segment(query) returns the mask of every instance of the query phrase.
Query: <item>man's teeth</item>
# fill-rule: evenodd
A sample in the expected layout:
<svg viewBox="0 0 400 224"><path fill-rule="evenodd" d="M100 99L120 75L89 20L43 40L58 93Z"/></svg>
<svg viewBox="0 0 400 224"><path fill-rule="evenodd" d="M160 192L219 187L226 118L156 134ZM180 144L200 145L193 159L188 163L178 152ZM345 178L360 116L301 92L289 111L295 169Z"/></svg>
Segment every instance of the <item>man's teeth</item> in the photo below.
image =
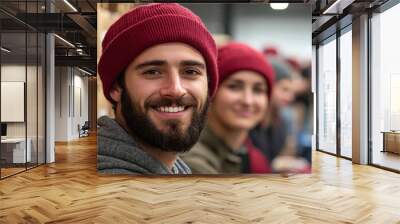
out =
<svg viewBox="0 0 400 224"><path fill-rule="evenodd" d="M178 106L180 107L158 107L157 110L161 112L173 113L180 112L184 110L184 107L182 106Z"/></svg>

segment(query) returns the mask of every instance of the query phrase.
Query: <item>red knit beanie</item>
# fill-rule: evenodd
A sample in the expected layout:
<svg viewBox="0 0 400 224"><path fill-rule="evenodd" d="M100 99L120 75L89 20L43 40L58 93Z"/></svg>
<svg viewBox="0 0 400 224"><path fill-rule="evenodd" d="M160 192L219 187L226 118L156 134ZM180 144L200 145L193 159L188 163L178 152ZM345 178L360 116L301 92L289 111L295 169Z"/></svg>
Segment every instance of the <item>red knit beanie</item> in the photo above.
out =
<svg viewBox="0 0 400 224"><path fill-rule="evenodd" d="M209 95L213 96L217 88L218 81L217 58L217 50L215 42L200 18L191 12L190 10L175 3L160 3L140 6L125 14L112 25L107 32L102 43L102 54L98 64L98 72L102 81L104 94L109 101L114 102L109 93L115 80L135 58L146 49L158 44L173 42L179 42L187 44L199 51L205 59L209 81Z"/></svg>
<svg viewBox="0 0 400 224"><path fill-rule="evenodd" d="M301 70L301 65L299 61L295 58L291 57L287 58L285 60L291 67L291 68L297 72L300 72Z"/></svg>
<svg viewBox="0 0 400 224"><path fill-rule="evenodd" d="M273 47L268 47L263 50L263 54L266 56L271 56L275 57L279 55L277 48Z"/></svg>
<svg viewBox="0 0 400 224"><path fill-rule="evenodd" d="M238 71L245 70L250 70L258 73L266 79L268 87L268 97L270 97L274 82L275 74L272 66L262 54L256 50L242 43L233 42L221 47L218 51L218 59L219 81L219 85L228 77L234 73Z"/></svg>

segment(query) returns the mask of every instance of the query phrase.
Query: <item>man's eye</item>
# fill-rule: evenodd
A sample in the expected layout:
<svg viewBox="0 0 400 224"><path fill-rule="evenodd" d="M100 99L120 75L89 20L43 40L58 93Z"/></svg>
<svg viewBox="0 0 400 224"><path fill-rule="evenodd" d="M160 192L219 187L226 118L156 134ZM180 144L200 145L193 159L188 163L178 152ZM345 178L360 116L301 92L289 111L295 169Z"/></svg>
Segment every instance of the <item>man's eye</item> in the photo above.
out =
<svg viewBox="0 0 400 224"><path fill-rule="evenodd" d="M161 73L161 71L154 69L148 69L150 70L145 70L143 73L143 74L148 75L160 75Z"/></svg>
<svg viewBox="0 0 400 224"><path fill-rule="evenodd" d="M201 72L195 69L186 69L185 71L184 69L184 74L189 75L200 75L201 73Z"/></svg>

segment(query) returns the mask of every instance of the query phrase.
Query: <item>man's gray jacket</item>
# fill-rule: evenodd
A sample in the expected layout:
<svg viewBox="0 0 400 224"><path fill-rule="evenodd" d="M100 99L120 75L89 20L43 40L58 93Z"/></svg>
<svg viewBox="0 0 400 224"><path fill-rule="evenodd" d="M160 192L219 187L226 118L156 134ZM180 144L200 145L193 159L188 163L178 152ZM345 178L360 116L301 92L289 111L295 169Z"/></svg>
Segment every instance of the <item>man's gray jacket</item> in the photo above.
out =
<svg viewBox="0 0 400 224"><path fill-rule="evenodd" d="M106 116L104 116L98 119L98 123L99 127L97 137L97 166L98 172L108 174L190 174L191 172L188 166L178 157L171 171L161 162L152 157L142 150L132 137L114 120Z"/></svg>

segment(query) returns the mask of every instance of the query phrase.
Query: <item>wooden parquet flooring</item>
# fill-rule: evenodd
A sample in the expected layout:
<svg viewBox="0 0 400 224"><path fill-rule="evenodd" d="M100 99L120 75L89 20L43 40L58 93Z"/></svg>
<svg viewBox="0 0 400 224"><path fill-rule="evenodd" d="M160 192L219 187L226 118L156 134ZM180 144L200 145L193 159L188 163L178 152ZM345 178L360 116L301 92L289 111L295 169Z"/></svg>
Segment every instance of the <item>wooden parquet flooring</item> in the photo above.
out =
<svg viewBox="0 0 400 224"><path fill-rule="evenodd" d="M14 174L25 170L25 167L21 168L1 168L1 173L2 177L6 177Z"/></svg>
<svg viewBox="0 0 400 224"><path fill-rule="evenodd" d="M318 152L313 152L313 173L309 175L294 175L286 178L278 175L228 176L226 177L201 176L193 177L151 177L105 176L96 174L96 137L82 138L82 140L56 146L56 163L42 166L0 181L0 223L225 223L366 223L377 224L400 223L400 175L368 166L354 165L349 161Z"/></svg>

